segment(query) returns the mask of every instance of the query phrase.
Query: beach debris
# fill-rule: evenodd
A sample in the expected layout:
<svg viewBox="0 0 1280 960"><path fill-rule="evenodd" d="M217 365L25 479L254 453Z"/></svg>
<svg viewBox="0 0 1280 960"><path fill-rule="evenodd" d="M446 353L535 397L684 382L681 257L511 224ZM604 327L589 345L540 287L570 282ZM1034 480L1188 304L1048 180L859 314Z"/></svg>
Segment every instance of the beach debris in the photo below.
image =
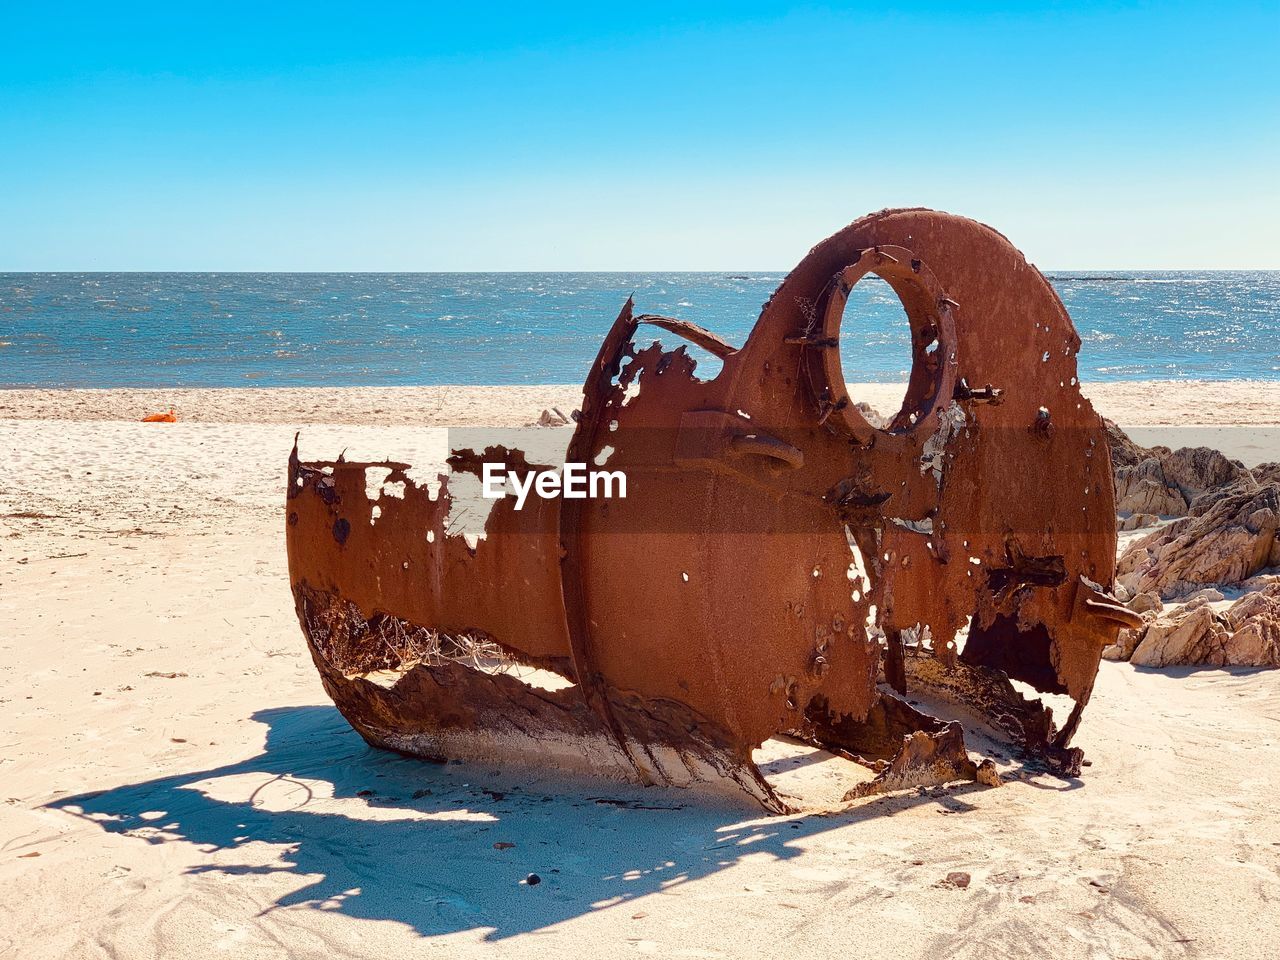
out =
<svg viewBox="0 0 1280 960"><path fill-rule="evenodd" d="M166 412L149 414L143 417L141 422L163 422L170 423L177 422L177 416L175 411L172 407Z"/></svg>
<svg viewBox="0 0 1280 960"><path fill-rule="evenodd" d="M923 711L977 714L1034 768L1075 778L1085 761L1070 743L1091 695L1102 650L1144 621L1112 594L1117 533L1108 434L1077 383L1078 335L1050 284L1002 235L969 219L920 209L884 211L861 219L815 247L780 285L740 348L690 321L620 310L588 372L562 463L603 464L626 475L626 498L491 498L478 512L466 496L491 466L518 480L556 467L504 443L452 451L446 472L428 481L398 462L299 461L296 443L289 464L286 536L296 610L325 690L369 744L430 759L520 763L653 785L690 786L747 795L773 813L799 809L756 766L752 751L779 735L859 763L867 775L844 799L953 781L1000 782L994 763L970 759L961 724ZM849 292L861 283L884 283L903 303L911 329L908 390L900 408L881 419L850 396L842 371L857 323ZM1074 701L1061 727L1048 706L1019 692L1013 682ZM692 348L712 355L720 372L700 380ZM656 332L688 343L666 349Z"/></svg>

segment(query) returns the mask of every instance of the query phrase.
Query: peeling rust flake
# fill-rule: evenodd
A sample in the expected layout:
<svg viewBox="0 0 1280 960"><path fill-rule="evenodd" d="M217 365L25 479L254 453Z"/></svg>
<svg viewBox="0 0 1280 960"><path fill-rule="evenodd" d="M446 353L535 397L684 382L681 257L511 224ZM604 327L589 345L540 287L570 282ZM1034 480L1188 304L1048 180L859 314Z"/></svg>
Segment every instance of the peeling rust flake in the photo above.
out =
<svg viewBox="0 0 1280 960"><path fill-rule="evenodd" d="M720 789L782 814L806 805L767 778L752 753L773 739L823 750L864 773L839 802L850 804L877 793L958 781L1002 782L993 759L971 758L965 732L1006 745L1025 767L1076 778L1085 760L1070 743L1091 694L1101 655L1131 616L1110 594L1115 572L1114 492L1103 424L1077 385L1078 338L1063 305L1042 275L1000 234L974 221L920 208L867 215L815 247L780 285L740 348L688 320L634 314L627 300L588 371L563 462L603 465L626 476L625 498L493 498L477 518L459 505L491 463L521 483L560 464L533 463L527 451L494 444L452 451L447 471L420 486L406 463L303 462L290 456L286 534L296 612L326 690L353 727L372 745L418 756L539 766L654 785ZM852 395L844 379L852 287L871 278L888 284L905 308L911 331L911 371L903 406L882 422ZM1032 691L1070 701L1062 726ZM694 375L703 351L720 370L707 380ZM687 341L671 350L640 329Z"/></svg>

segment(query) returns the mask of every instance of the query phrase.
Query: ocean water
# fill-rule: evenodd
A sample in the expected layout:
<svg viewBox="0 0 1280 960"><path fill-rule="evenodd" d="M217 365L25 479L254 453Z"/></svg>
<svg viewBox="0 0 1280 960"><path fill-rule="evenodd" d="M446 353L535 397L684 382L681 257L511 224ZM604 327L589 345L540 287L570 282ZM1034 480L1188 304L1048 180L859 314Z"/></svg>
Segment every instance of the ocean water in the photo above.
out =
<svg viewBox="0 0 1280 960"><path fill-rule="evenodd" d="M634 292L638 311L671 315L698 322L738 345L745 340L763 305L785 274L774 273L197 274L0 274L0 385L57 387L308 386L579 383L625 298ZM1280 378L1280 272L1049 273L1084 342L1078 363L1085 380ZM905 380L909 359L909 333L900 304L886 283L870 278L855 287L845 321L843 360L849 381L891 382Z"/></svg>

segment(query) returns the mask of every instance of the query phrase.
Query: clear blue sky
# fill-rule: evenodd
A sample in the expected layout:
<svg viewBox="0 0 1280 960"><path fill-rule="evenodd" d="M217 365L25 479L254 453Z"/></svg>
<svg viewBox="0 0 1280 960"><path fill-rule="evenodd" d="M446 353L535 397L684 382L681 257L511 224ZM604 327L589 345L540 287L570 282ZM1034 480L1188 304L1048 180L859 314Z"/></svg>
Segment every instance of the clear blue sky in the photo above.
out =
<svg viewBox="0 0 1280 960"><path fill-rule="evenodd" d="M910 3L895 13L882 4L784 7L741 0L724 4L644 3L540 9L536 4L265 3L115 4L6 3L0 16L0 270L207 270L784 269L814 243L863 212L888 206L925 204L992 223L1045 268L1280 268L1280 4Z"/></svg>

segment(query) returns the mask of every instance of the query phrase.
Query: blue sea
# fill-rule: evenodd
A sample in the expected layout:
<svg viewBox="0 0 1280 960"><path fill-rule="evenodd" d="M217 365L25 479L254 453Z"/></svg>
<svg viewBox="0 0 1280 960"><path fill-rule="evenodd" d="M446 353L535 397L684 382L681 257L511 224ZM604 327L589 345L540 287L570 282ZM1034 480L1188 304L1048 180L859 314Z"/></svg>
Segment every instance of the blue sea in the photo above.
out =
<svg viewBox="0 0 1280 960"><path fill-rule="evenodd" d="M783 272L755 273L190 274L102 273L0 274L0 387L201 387L579 383L623 300L634 292L637 310L680 317L705 325L735 344L742 343ZM1049 273L1084 340L1079 367L1085 380L1280 378L1280 272L1195 272ZM856 287L846 314L844 362L849 381L894 382L907 378L909 335L901 306L887 284L870 278Z"/></svg>

